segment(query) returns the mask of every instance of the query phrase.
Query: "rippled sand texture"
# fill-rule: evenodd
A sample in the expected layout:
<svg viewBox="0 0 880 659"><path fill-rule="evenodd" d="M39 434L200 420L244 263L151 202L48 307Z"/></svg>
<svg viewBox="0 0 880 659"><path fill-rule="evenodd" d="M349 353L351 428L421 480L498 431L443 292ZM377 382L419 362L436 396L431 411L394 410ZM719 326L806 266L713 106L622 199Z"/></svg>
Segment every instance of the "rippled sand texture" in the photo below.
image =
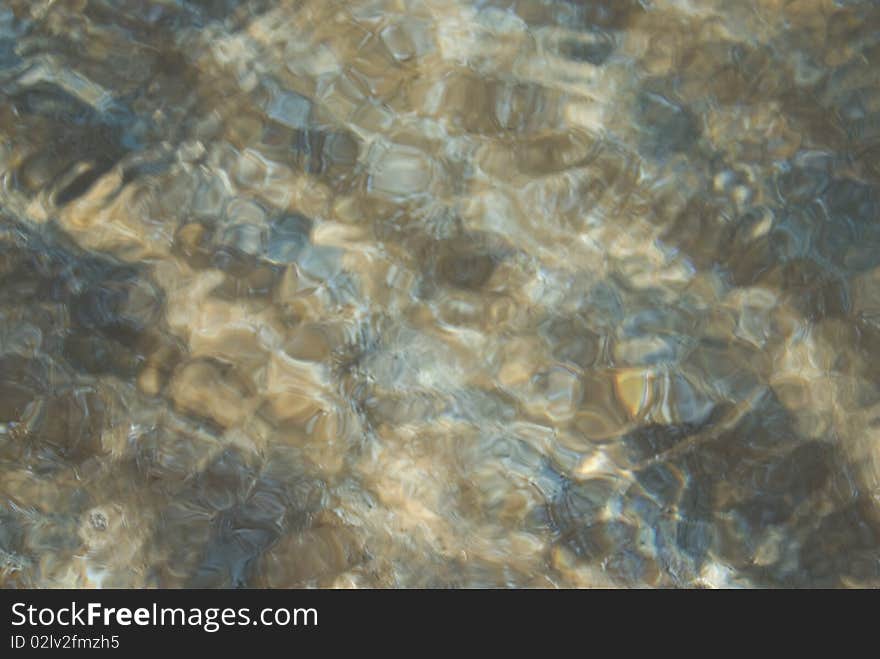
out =
<svg viewBox="0 0 880 659"><path fill-rule="evenodd" d="M880 586L880 10L869 0L354 1L2 0L0 15L0 583L10 587L87 587Z"/></svg>

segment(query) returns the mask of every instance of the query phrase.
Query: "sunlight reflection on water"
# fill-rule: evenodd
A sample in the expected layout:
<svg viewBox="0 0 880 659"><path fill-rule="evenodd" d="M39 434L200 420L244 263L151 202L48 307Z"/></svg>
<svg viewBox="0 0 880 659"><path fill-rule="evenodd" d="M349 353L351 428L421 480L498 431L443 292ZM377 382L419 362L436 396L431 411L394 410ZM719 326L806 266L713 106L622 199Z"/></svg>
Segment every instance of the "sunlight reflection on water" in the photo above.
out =
<svg viewBox="0 0 880 659"><path fill-rule="evenodd" d="M878 586L880 581L879 293L880 11L872 1L491 0L217 1L7 0L0 8L0 579L5 586L268 587Z"/></svg>

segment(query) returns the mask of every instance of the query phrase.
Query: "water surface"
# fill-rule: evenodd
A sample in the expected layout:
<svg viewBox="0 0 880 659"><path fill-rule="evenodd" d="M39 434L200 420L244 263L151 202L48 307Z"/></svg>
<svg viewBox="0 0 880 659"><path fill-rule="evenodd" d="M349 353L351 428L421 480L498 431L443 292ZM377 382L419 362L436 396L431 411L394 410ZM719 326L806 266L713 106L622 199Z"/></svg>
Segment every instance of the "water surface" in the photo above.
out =
<svg viewBox="0 0 880 659"><path fill-rule="evenodd" d="M0 584L10 587L863 587L880 585L880 46L880 7L868 0L355 0L0 0Z"/></svg>

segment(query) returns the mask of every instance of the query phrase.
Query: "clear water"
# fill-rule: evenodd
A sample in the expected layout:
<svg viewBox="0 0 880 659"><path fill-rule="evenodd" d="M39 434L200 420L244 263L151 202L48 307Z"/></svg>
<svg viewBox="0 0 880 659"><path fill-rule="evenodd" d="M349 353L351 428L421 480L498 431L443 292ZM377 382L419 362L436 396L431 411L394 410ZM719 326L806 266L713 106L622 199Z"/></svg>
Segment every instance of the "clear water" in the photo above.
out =
<svg viewBox="0 0 880 659"><path fill-rule="evenodd" d="M880 579L880 12L875 1L814 0L358 0L352 1L0 0L0 583L8 587L291 587L878 586Z"/></svg>

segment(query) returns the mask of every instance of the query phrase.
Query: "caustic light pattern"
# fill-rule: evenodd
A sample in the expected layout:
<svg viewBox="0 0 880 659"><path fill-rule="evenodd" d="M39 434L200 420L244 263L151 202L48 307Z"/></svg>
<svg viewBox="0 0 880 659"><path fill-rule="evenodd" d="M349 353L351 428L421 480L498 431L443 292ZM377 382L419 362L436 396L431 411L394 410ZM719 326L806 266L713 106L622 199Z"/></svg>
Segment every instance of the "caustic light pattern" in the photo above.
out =
<svg viewBox="0 0 880 659"><path fill-rule="evenodd" d="M0 5L0 584L9 587L880 587L880 6L870 0L252 0L1 0Z"/></svg>

